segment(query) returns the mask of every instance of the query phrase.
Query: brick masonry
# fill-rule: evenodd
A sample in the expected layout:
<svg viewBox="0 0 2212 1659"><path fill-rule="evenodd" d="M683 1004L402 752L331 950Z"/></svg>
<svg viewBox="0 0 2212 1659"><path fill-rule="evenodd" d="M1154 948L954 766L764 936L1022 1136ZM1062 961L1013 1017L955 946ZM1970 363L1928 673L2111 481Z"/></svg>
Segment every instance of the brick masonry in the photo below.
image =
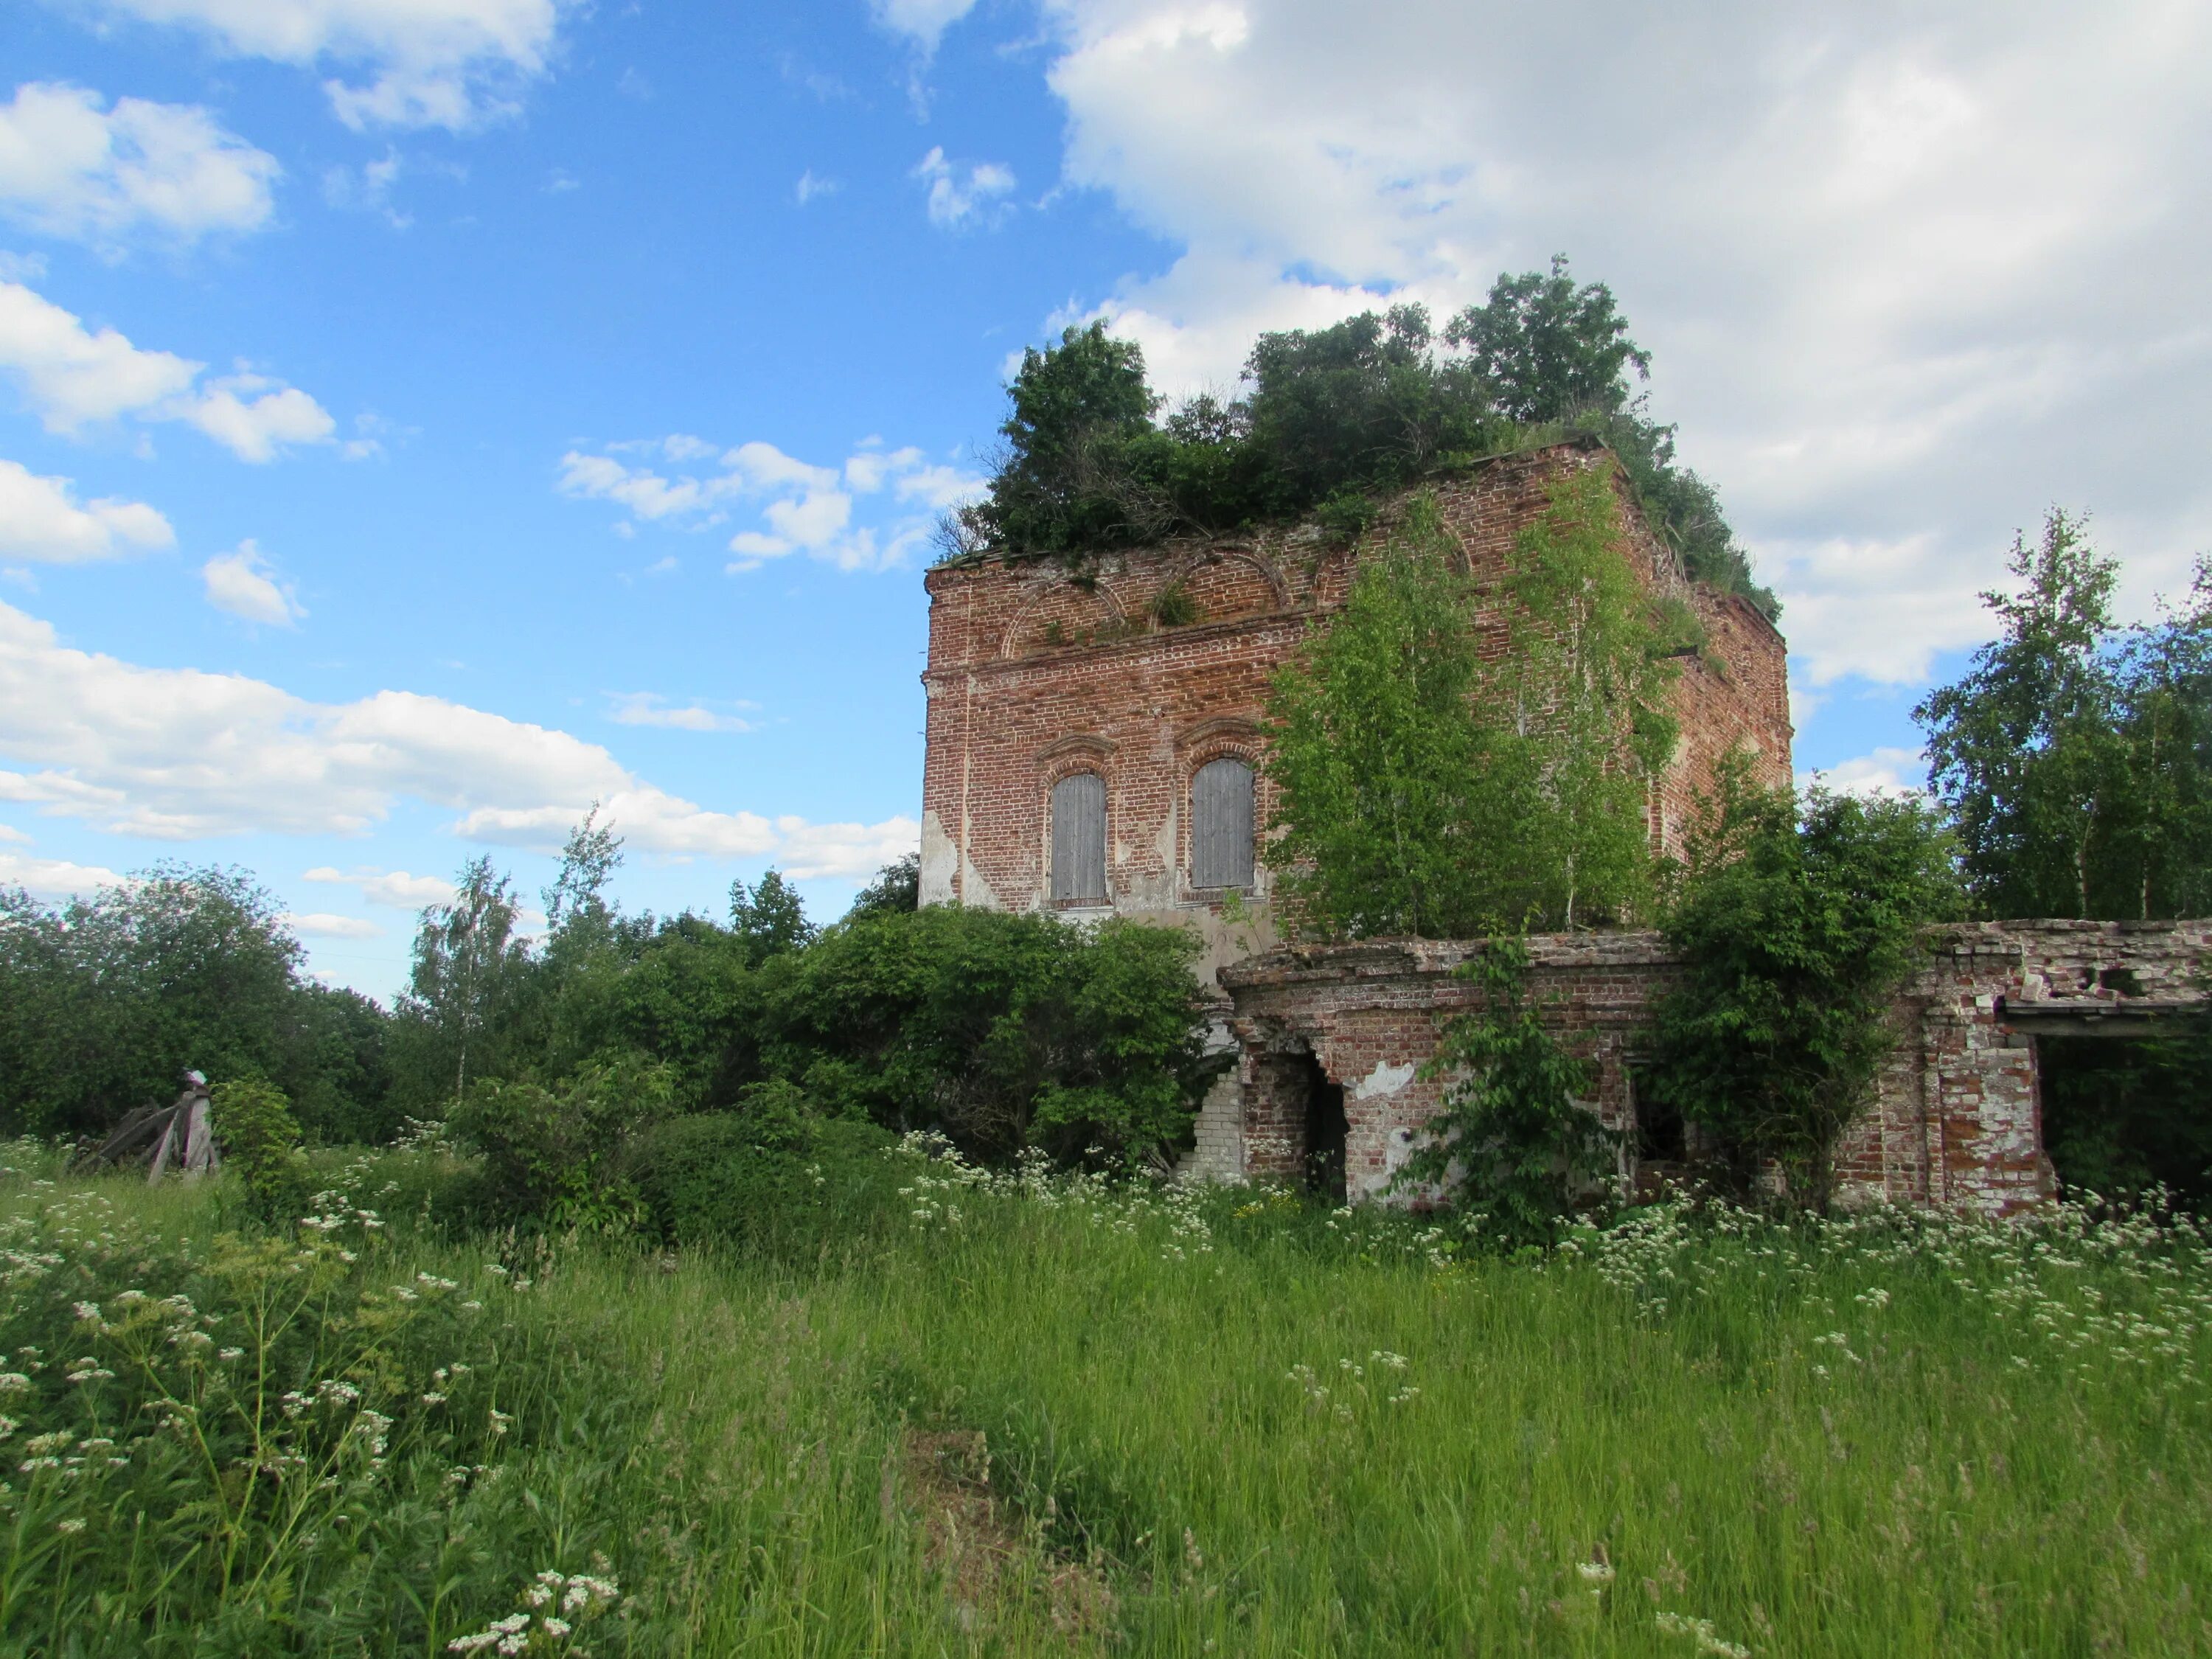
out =
<svg viewBox="0 0 2212 1659"><path fill-rule="evenodd" d="M1360 557L1386 541L1401 497L1355 547L1331 547L1316 525L1277 526L1231 538L1189 539L1106 558L1079 577L1050 560L972 559L933 568L926 580L931 599L921 876L923 901L1026 910L1047 908L1051 787L1073 771L1097 771L1108 789L1108 907L1111 911L1195 928L1205 944L1204 975L1274 943L1264 855L1243 916L1224 915L1221 895L1189 886L1188 803L1192 776L1221 755L1259 759L1261 720L1271 676L1344 601ZM1648 585L1692 606L1709 635L1709 659L1686 659L1673 696L1682 738L1652 798L1654 842L1670 848L1723 755L1746 749L1763 781L1788 781L1791 758L1784 641L1750 604L1692 583L1621 489L1625 552ZM1569 442L1494 459L1435 487L1440 510L1475 575L1489 582L1503 575L1516 537L1543 511L1547 485L1565 470L1610 464L1601 447ZM1152 616L1158 595L1178 582L1194 605L1196 621L1165 628ZM1504 650L1504 624L1494 612L1483 623L1490 648ZM1263 824L1272 806L1263 778L1255 809Z"/></svg>
<svg viewBox="0 0 2212 1659"><path fill-rule="evenodd" d="M2055 1190L2040 1133L2037 1044L2052 1034L2118 1033L2201 1000L2198 976L2212 957L2212 921L2130 923L2039 921L1950 926L1931 933L1929 961L1896 1001L1899 1042L1875 1102L1848 1138L1838 1163L1844 1202L1889 1201L2005 1214L2042 1202ZM1480 1002L1480 988L1452 973L1479 946L1463 942L1399 940L1276 950L1224 969L1220 980L1233 1005L1227 1028L1238 1047L1234 1090L1221 1086L1206 1104L1196 1172L1219 1177L1296 1179L1302 1172L1314 1066L1345 1091L1349 1190L1379 1197L1440 1101L1443 1081L1420 1077L1443 1020ZM1533 991L1563 1042L1597 1064L1595 1109L1616 1129L1634 1127L1633 1065L1646 1042L1651 1008L1680 971L1656 933L1542 936L1531 941Z"/></svg>

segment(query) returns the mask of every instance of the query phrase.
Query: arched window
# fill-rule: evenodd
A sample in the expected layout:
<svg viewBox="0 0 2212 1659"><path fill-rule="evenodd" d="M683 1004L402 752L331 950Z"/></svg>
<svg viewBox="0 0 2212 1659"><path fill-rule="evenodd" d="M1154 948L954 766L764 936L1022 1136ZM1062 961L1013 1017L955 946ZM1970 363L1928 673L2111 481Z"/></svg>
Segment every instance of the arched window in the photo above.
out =
<svg viewBox="0 0 2212 1659"><path fill-rule="evenodd" d="M1103 902L1107 898L1105 847L1106 835L1106 791L1103 777L1088 772L1072 775L1059 781L1052 789L1050 893L1054 901Z"/></svg>
<svg viewBox="0 0 2212 1659"><path fill-rule="evenodd" d="M1254 772L1249 763L1232 757L1210 762L1197 771L1192 783L1191 885L1199 889L1246 888L1253 884L1255 861Z"/></svg>

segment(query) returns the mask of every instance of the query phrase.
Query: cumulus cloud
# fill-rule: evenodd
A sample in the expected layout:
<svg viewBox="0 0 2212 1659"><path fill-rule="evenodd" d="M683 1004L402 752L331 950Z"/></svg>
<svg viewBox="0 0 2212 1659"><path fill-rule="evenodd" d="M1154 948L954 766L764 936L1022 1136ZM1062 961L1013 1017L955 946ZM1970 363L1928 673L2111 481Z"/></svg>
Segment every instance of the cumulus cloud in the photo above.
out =
<svg viewBox="0 0 2212 1659"><path fill-rule="evenodd" d="M1975 0L1926 7L1790 9L1732 0L1703 7L1474 8L1438 0L1352 9L1317 0L1046 0L1055 39L1047 78L1067 109L1064 179L1103 191L1178 251L1169 267L1077 307L1142 343L1159 382L1184 392L1231 381L1260 329L1316 325L1387 301L1421 300L1442 313L1481 297L1498 271L1534 268L1565 248L1583 277L1607 279L1656 362L1656 414L1680 422L1685 459L1712 477L1789 607L1785 623L1815 676L1911 681L1934 651L1982 635L1974 592L1996 578L2011 531L2053 500L2100 507L2108 544L2130 556L2139 593L2180 585L2191 551L2212 543L2212 487L2194 453L2212 408L2212 332L2195 300L2212 274L2212 113L2197 71L2212 44L2212 13L2148 0L2027 10Z"/></svg>
<svg viewBox="0 0 2212 1659"><path fill-rule="evenodd" d="M456 890L451 882L442 878L361 866L346 872L331 866L320 866L305 871L302 878L312 883L351 886L370 902L416 912L429 906L449 902Z"/></svg>
<svg viewBox="0 0 2212 1659"><path fill-rule="evenodd" d="M927 216L932 224L949 229L998 224L1012 210L1004 198L1013 191L1017 179L1009 167L997 162L957 163L949 161L941 147L932 147L913 170L913 176L925 183Z"/></svg>
<svg viewBox="0 0 2212 1659"><path fill-rule="evenodd" d="M38 898L55 899L90 893L100 888L120 885L128 878L106 867L0 851L0 887L21 887Z"/></svg>
<svg viewBox="0 0 2212 1659"><path fill-rule="evenodd" d="M261 555L254 541L248 539L233 552L211 558L201 570L209 604L243 620L274 626L291 627L305 614L289 584L279 584L268 561Z"/></svg>
<svg viewBox="0 0 2212 1659"><path fill-rule="evenodd" d="M214 232L250 232L266 223L273 210L271 187L283 171L275 158L223 129L207 109L122 97L110 109L98 93L63 82L32 82L19 86L11 102L0 107L0 210L34 231L114 251L140 235L173 243L190 243Z"/></svg>
<svg viewBox="0 0 2212 1659"><path fill-rule="evenodd" d="M142 666L64 646L50 624L0 604L0 798L115 833L174 842L245 833L358 835L382 821L402 799L452 811L452 830L469 839L551 851L592 806L638 851L672 857L757 858L797 847L811 868L830 869L838 847L865 848L905 833L901 819L878 826L811 825L799 818L709 810L639 779L604 748L564 732L428 696L388 690L349 703L316 703L246 676Z"/></svg>
<svg viewBox="0 0 2212 1659"><path fill-rule="evenodd" d="M313 396L244 368L231 374L202 380L205 365L165 351L142 349L112 327L88 330L78 317L20 283L0 281L0 369L14 378L26 403L50 431L72 434L88 424L129 416L145 422L180 422L190 424L248 462L267 462L288 445L331 442L337 423Z"/></svg>
<svg viewBox="0 0 2212 1659"><path fill-rule="evenodd" d="M611 717L617 724L709 732L752 731L754 724L736 714L717 712L699 704L670 706L666 699L653 693L611 693Z"/></svg>
<svg viewBox="0 0 2212 1659"><path fill-rule="evenodd" d="M686 434L603 446L597 453L573 449L562 457L557 488L571 497L614 501L630 514L629 524L661 520L688 526L720 525L741 504L757 513L759 527L738 531L730 538L731 572L751 570L764 562L799 552L848 570L896 568L925 539L933 514L980 493L982 479L929 459L916 447L885 450L878 440L869 439L837 466L824 466L801 460L766 442L753 440L724 451ZM872 524L854 522L862 503L888 508ZM712 457L717 469L682 470Z"/></svg>
<svg viewBox="0 0 2212 1659"><path fill-rule="evenodd" d="M1839 793L1896 798L1926 788L1926 757L1921 750L1885 746L1826 769L1800 775L1800 785L1817 783Z"/></svg>
<svg viewBox="0 0 2212 1659"><path fill-rule="evenodd" d="M803 172L793 188L796 203L802 207L817 198L836 193L841 187L839 181L833 178L819 176L810 169Z"/></svg>
<svg viewBox="0 0 2212 1659"><path fill-rule="evenodd" d="M801 878L872 875L884 866L919 849L921 829L917 820L902 815L873 825L853 823L811 824L794 817L777 819L777 829L783 840L778 860L785 874Z"/></svg>
<svg viewBox="0 0 2212 1659"><path fill-rule="evenodd" d="M301 936L359 939L378 938L386 930L373 921L332 913L287 913L282 919L294 933Z"/></svg>
<svg viewBox="0 0 2212 1659"><path fill-rule="evenodd" d="M104 497L79 505L68 478L35 475L18 463L0 459L0 561L76 563L173 545L174 532L163 514L144 504Z"/></svg>
<svg viewBox="0 0 2212 1659"><path fill-rule="evenodd" d="M322 85L337 118L356 130L374 126L469 128L516 111L526 84L546 72L556 50L562 13L574 8L556 0L104 0L109 11L189 28L234 56L257 57L331 73Z"/></svg>

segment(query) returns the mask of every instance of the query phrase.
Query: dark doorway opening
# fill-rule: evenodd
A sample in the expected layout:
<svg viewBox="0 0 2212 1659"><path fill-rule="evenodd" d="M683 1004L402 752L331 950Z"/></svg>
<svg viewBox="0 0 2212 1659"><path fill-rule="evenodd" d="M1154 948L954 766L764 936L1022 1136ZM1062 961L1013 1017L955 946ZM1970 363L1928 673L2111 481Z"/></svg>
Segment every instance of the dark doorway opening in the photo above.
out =
<svg viewBox="0 0 2212 1659"><path fill-rule="evenodd" d="M1311 1190L1340 1206L1347 1196L1346 1154L1348 1127L1343 1086L1330 1080L1318 1061L1310 1054L1304 1057L1307 1082L1304 1137L1306 1182Z"/></svg>
<svg viewBox="0 0 2212 1659"><path fill-rule="evenodd" d="M2198 1212L2212 1210L2212 1075L2208 1075L2204 1037L2183 1027L2169 1036L2124 1038L2094 1036L2036 1036L2044 1147L2068 1196L2091 1191L2108 1196L2136 1194L2158 1183L2171 1188L2179 1204Z"/></svg>

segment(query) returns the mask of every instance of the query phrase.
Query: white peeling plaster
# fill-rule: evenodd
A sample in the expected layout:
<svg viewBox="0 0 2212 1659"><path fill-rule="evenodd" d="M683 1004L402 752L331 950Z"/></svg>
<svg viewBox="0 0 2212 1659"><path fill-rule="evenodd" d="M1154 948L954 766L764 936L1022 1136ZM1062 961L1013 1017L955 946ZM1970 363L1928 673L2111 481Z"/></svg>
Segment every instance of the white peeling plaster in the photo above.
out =
<svg viewBox="0 0 2212 1659"><path fill-rule="evenodd" d="M1356 1085L1353 1093L1356 1099L1364 1100L1396 1094L1413 1080L1417 1068L1413 1062L1395 1066L1379 1060L1373 1071Z"/></svg>

